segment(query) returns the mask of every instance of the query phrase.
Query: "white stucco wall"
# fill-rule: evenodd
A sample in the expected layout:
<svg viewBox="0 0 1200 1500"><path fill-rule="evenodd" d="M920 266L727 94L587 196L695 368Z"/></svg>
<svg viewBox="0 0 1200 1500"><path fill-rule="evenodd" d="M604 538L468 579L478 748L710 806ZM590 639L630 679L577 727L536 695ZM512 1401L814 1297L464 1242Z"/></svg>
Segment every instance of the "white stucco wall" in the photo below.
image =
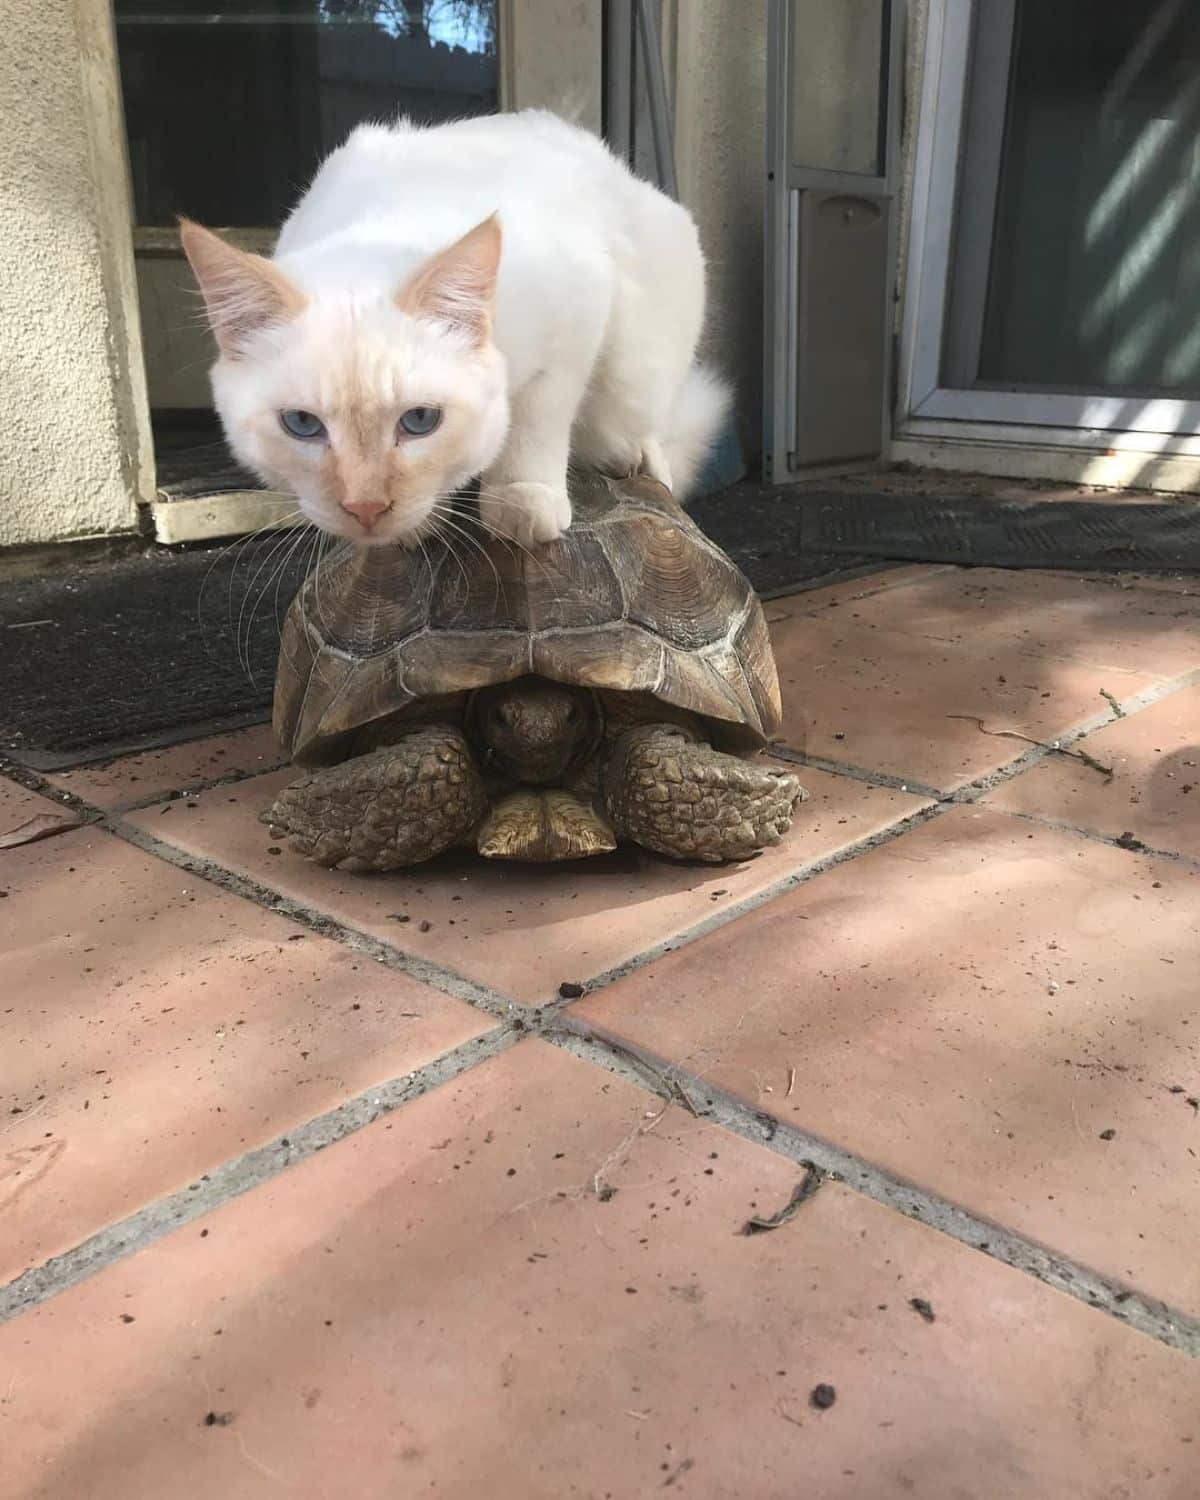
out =
<svg viewBox="0 0 1200 1500"><path fill-rule="evenodd" d="M681 197L696 216L709 264L709 311L706 354L736 383L738 420L744 443L753 454L761 449L764 195L765 187L766 0L667 0L664 12L664 38L671 66L675 108L676 157Z"/></svg>
<svg viewBox="0 0 1200 1500"><path fill-rule="evenodd" d="M121 219L123 178L112 158L113 95L108 7L100 0L0 0L0 290L0 376L5 419L0 423L0 547L134 530L138 487L147 484L147 447L135 416L140 361L130 356L137 337L126 316L132 264L126 242L123 270L120 234L128 235L128 210Z"/></svg>

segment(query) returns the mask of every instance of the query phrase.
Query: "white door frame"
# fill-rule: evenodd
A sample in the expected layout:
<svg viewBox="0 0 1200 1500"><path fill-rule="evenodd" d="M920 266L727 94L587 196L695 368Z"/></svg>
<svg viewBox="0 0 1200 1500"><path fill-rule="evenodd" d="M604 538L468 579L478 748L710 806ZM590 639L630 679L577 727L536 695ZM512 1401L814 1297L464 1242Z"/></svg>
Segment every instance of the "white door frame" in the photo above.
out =
<svg viewBox="0 0 1200 1500"><path fill-rule="evenodd" d="M997 0L930 0L914 170L906 297L902 321L896 437L1002 440L1026 446L1031 440L1057 446L1200 454L1200 401L1103 393L957 388L942 383L943 353L948 334L947 315L952 278L962 270L954 262L954 218L959 189L958 172L967 113L976 101L967 99L976 12L981 3L994 5Z"/></svg>

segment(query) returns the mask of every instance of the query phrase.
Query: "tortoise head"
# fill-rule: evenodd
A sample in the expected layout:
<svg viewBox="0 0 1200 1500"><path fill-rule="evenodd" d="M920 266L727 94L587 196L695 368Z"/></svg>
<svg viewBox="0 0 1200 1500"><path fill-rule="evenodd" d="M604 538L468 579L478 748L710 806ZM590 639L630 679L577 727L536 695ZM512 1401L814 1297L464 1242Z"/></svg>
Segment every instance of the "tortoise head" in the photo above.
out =
<svg viewBox="0 0 1200 1500"><path fill-rule="evenodd" d="M601 717L593 695L588 690L527 676L513 682L483 689L476 696L471 709L478 740L487 753L489 762L518 782L526 784L548 784L557 781L594 751L599 735Z"/></svg>

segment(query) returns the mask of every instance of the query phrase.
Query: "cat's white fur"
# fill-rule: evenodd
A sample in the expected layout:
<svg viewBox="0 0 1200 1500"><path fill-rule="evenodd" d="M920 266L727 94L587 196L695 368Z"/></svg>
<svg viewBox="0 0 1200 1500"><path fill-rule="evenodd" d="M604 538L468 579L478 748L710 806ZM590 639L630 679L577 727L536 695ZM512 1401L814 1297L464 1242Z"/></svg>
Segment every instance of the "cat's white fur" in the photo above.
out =
<svg viewBox="0 0 1200 1500"><path fill-rule="evenodd" d="M704 262L689 212L629 172L595 136L548 113L532 111L421 128L406 124L360 127L325 162L282 230L270 263L236 250L187 222L182 235L222 351L211 375L215 402L234 454L269 484L293 493L305 515L325 530L363 542L409 541L432 527L451 493L480 475L483 523L525 543L554 539L570 522L567 462L620 472L641 464L684 499L728 406L725 384L694 362L704 311ZM442 423L428 436L411 437L396 428L401 413L416 405L441 407ZM316 414L327 436L305 442L284 431L278 413L295 409Z"/></svg>

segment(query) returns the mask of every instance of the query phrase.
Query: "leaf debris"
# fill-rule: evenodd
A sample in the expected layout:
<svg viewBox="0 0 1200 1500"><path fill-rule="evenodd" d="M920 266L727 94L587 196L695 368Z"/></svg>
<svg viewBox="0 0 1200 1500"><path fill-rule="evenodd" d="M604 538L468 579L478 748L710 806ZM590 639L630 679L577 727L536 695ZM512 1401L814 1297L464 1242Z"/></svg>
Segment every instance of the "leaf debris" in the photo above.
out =
<svg viewBox="0 0 1200 1500"><path fill-rule="evenodd" d="M774 1230L787 1223L804 1203L814 1195L824 1181L824 1175L814 1163L806 1161L801 1164L805 1169L805 1176L794 1190L787 1204L771 1216L755 1215L748 1219L740 1232L746 1237Z"/></svg>

